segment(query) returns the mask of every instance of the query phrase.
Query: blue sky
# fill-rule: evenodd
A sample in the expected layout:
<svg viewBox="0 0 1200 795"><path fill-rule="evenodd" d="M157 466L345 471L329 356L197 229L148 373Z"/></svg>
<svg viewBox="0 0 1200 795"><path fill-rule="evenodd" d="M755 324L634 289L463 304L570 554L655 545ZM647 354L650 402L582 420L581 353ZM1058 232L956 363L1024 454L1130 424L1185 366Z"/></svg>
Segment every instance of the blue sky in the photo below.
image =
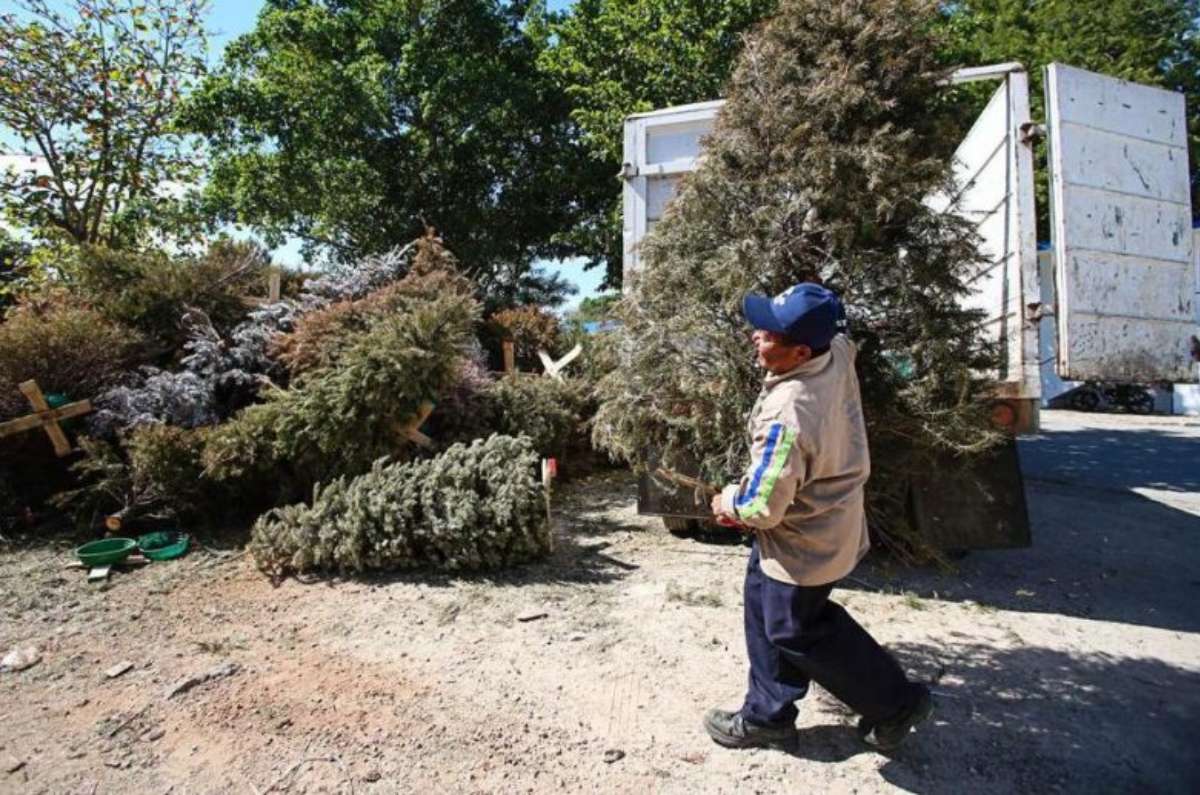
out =
<svg viewBox="0 0 1200 795"><path fill-rule="evenodd" d="M229 38L252 29L259 11L263 5L263 0L213 0L211 16L212 27L217 34L212 40L215 52L222 48ZM551 11L564 10L572 5L575 0L549 0L548 5Z"/></svg>
<svg viewBox="0 0 1200 795"><path fill-rule="evenodd" d="M262 0L213 0L210 18L210 28L213 32L210 41L212 62L216 63L225 45L233 38L252 29L263 4ZM563 278L577 287L578 291L562 309L569 310L577 306L583 298L597 294L604 275L603 268L583 269L582 260L564 260L560 261L543 261L538 264L553 272L559 273ZM299 242L277 249L273 254L279 260L288 264L300 264ZM551 10L564 10L572 5L574 0L550 0L548 5Z"/></svg>

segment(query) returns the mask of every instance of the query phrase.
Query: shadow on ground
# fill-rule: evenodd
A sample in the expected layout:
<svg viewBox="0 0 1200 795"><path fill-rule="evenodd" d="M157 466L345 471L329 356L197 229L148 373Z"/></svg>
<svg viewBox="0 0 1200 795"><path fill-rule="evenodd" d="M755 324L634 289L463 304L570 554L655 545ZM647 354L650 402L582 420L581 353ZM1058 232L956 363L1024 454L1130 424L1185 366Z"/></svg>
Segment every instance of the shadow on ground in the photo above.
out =
<svg viewBox="0 0 1200 795"><path fill-rule="evenodd" d="M1020 452L1033 540L1032 548L973 552L957 563L958 572L942 573L932 569L900 569L877 557L860 568L846 587L910 592L921 597L957 601L972 600L984 606L1014 611L1052 613L1188 632L1200 632L1200 476L1200 434L1193 429L1143 427L1139 429L1053 429L1021 441ZM1169 505L1131 491L1138 486L1176 494L1180 506ZM1196 513L1189 508L1194 496Z"/></svg>
<svg viewBox="0 0 1200 795"><path fill-rule="evenodd" d="M966 792L1196 792L1200 784L1200 760L1191 744L1200 715L1200 674L1148 658L1075 655L1040 647L999 650L981 643L940 646L901 644L891 648L904 666L935 683L936 713L879 770L884 780L909 792L954 795ZM836 764L869 751L859 740L851 723L815 725L801 730L797 757Z"/></svg>
<svg viewBox="0 0 1200 795"><path fill-rule="evenodd" d="M1143 488L1200 494L1200 434L1194 426L1181 425L1118 427L1085 427L1068 424L1073 421L1054 418L1051 426L1039 433L1020 439L1022 468L1026 478L1120 491Z"/></svg>
<svg viewBox="0 0 1200 795"><path fill-rule="evenodd" d="M985 644L966 643L948 646L898 645L892 648L903 665L934 681L939 707L934 721L880 770L885 780L912 792L958 793L987 788L1023 792L1196 792L1200 782L1200 759L1192 745L1200 713L1200 675L1151 658L1069 654L1053 649L1030 647L998 650ZM962 780L962 757L970 759L969 770L977 785ZM852 742L842 734L831 747L848 751Z"/></svg>

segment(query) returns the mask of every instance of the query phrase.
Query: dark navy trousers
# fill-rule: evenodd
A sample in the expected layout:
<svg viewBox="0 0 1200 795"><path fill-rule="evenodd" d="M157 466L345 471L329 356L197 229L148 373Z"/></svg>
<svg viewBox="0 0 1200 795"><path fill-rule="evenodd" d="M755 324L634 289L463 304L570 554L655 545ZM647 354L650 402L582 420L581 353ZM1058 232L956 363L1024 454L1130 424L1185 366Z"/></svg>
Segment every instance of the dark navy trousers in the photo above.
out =
<svg viewBox="0 0 1200 795"><path fill-rule="evenodd" d="M897 663L842 607L828 599L835 583L813 587L797 586L771 579L760 570L758 544L754 543L748 564L744 592L745 636L750 665L749 687L741 712L746 719L759 724L793 723L798 713L795 703L806 695L810 681L814 681L859 714L872 721L888 719L908 708L918 696L920 690L909 682Z"/></svg>

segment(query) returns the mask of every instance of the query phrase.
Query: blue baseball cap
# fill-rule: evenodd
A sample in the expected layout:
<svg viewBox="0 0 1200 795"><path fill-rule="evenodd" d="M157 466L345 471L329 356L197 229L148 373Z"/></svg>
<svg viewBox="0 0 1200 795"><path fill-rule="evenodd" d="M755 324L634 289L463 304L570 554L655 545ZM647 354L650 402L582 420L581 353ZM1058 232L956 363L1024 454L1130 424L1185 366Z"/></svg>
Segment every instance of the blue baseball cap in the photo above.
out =
<svg viewBox="0 0 1200 795"><path fill-rule="evenodd" d="M746 295L743 301L743 313L753 328L782 334L795 344L805 344L817 352L827 348L835 335L844 316L840 302L833 292L818 284L806 282L794 286L774 297L752 294Z"/></svg>

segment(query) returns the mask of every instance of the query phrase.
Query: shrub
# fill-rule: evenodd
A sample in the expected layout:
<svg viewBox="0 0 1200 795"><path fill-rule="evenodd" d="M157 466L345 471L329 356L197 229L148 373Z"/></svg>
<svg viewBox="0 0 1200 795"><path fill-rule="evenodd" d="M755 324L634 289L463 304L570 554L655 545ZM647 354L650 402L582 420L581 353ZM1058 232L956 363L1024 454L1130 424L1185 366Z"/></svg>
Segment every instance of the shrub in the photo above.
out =
<svg viewBox="0 0 1200 795"><path fill-rule="evenodd" d="M39 269L30 258L31 247L27 244L12 238L4 229L0 228L0 318L2 318L5 310L16 302L17 296L33 282L39 273Z"/></svg>
<svg viewBox="0 0 1200 795"><path fill-rule="evenodd" d="M549 553L553 547L546 498L539 476L539 456L528 440L495 435L467 446L458 444L432 459L399 464L376 461L369 472L353 479L341 478L315 491L312 505L294 505L270 511L254 525L250 548L260 568L274 577L312 570L359 572L369 569L404 569L422 566L455 571L495 569L535 559Z"/></svg>
<svg viewBox="0 0 1200 795"><path fill-rule="evenodd" d="M100 439L113 440L122 432L141 426L163 422L185 428L193 428L217 423L218 419L212 386L199 376L190 372L172 373L160 371L154 368L143 368L132 384L115 387L99 395L93 402L96 411L88 417L88 429L92 435Z"/></svg>
<svg viewBox="0 0 1200 795"><path fill-rule="evenodd" d="M292 328L298 309L295 301L280 301L254 310L225 340L202 312L194 309L186 312L182 324L189 332L180 372L168 372L146 366L127 383L103 393L95 401L97 411L89 417L88 428L93 435L110 441L122 432L141 425L163 422L188 429L216 423L252 402L263 384L281 375L279 367L267 354L268 343L278 333Z"/></svg>
<svg viewBox="0 0 1200 795"><path fill-rule="evenodd" d="M477 340L472 340L454 378L453 384L437 403L434 411L422 428L442 448L456 442L469 442L478 438L483 438L496 431L493 403L487 399L486 392L495 379L486 366L486 355Z"/></svg>
<svg viewBox="0 0 1200 795"><path fill-rule="evenodd" d="M448 295L469 296L474 292L470 282L451 268L448 261L442 268L433 270L415 268L400 281L378 289L362 298L342 301L305 313L296 323L294 331L276 336L271 345L271 354L284 364L293 375L332 364L345 349L382 317L406 311L417 304ZM426 261L418 254L418 262Z"/></svg>
<svg viewBox="0 0 1200 795"><path fill-rule="evenodd" d="M589 333L580 326L576 325L570 329L562 346L565 350L572 348L577 344L582 348L581 354L569 366L567 372L594 387L607 375L620 367L620 360L618 348L619 330L613 329Z"/></svg>
<svg viewBox="0 0 1200 795"><path fill-rule="evenodd" d="M407 244L379 255L369 256L350 263L338 263L325 275L308 281L304 287L305 294L323 301L357 300L404 277L411 271L427 273L433 270L457 267L457 262L435 235L432 229L427 229L426 234Z"/></svg>
<svg viewBox="0 0 1200 795"><path fill-rule="evenodd" d="M214 484L204 478L201 455L205 442L205 432L160 425L147 425L134 430L120 445L89 437L80 438L80 445L87 455L71 466L82 482L78 488L61 493L53 499L57 505L74 513L78 520L90 525L98 515L120 513L131 519L136 516L179 517L192 514L201 508L218 502Z"/></svg>
<svg viewBox="0 0 1200 795"><path fill-rule="evenodd" d="M30 406L18 389L21 382L34 378L45 393L59 392L77 399L92 397L119 380L123 374L137 359L142 339L135 330L107 319L96 310L71 304L60 296L39 304L23 305L10 310L0 328L0 419L28 413Z"/></svg>
<svg viewBox="0 0 1200 795"><path fill-rule="evenodd" d="M243 297L264 294L270 260L262 249L252 244L219 240L202 256L194 258L173 257L163 252L114 251L104 248L85 248L68 268L77 292L111 319L137 328L155 343L158 355L169 357L180 351L188 338L187 329L179 322L188 308L196 308L205 313L220 333L227 333L246 317L249 308Z"/></svg>
<svg viewBox="0 0 1200 795"><path fill-rule="evenodd" d="M567 477L589 471L597 462L589 437L589 424L595 408L589 384L578 379L567 379L561 382L551 378L526 374L505 376L494 380L476 364L466 368L445 400L439 403L426 428L429 435L439 444L465 442L495 433L528 438L536 451L544 457L553 457L560 461L560 474Z"/></svg>
<svg viewBox="0 0 1200 795"><path fill-rule="evenodd" d="M133 475L135 488L151 500L164 506L167 512L178 514L190 514L213 502L213 486L203 475L203 453L207 436L207 430L190 430L164 425L147 425L134 431L127 440L126 449Z"/></svg>
<svg viewBox="0 0 1200 795"><path fill-rule="evenodd" d="M363 306L371 299L363 299L359 301L340 301L327 307L312 311L303 317L292 332L278 335L270 342L269 349L271 356L283 364L293 376L315 368L332 364L338 350L353 333L365 331L375 317ZM373 297L380 297L377 292Z"/></svg>
<svg viewBox="0 0 1200 795"><path fill-rule="evenodd" d="M79 476L81 483L79 487L56 494L50 500L58 507L72 513L80 524L92 525L98 515L112 513L137 504L132 475L128 462L122 455L117 445L88 437L81 437L79 444L85 456L71 466L71 470Z"/></svg>
<svg viewBox="0 0 1200 795"><path fill-rule="evenodd" d="M516 375L499 379L485 389L485 396L489 404L491 423L496 432L514 436L521 435L529 438L534 448L543 456L559 458L566 462L585 457L589 451L588 422L594 409L587 384L575 379L560 380L542 376Z"/></svg>

